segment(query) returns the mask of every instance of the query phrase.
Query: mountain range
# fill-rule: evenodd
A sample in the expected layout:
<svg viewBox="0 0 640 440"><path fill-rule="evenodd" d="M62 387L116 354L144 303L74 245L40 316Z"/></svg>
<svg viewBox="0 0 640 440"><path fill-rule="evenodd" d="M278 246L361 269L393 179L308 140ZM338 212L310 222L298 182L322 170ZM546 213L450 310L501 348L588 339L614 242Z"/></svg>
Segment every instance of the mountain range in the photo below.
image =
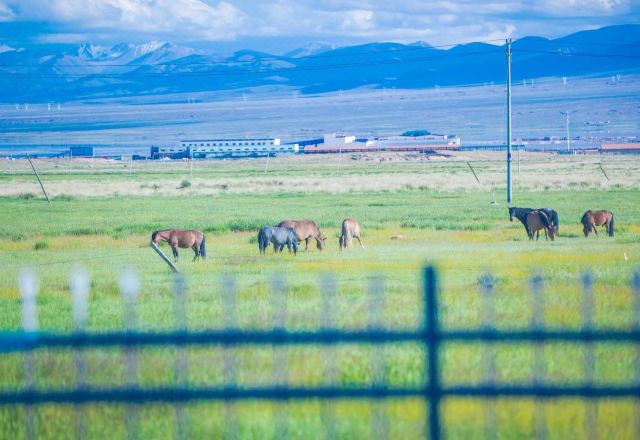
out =
<svg viewBox="0 0 640 440"><path fill-rule="evenodd" d="M504 82L506 77L504 46L479 42L439 48L422 42L410 44L390 43L374 43L338 48L323 44L315 44L280 55L247 50L224 54L163 42L154 41L144 44L119 44L111 46L86 44L31 45L17 48L0 43L0 100L6 103L80 100L113 97L128 97L211 91L252 90L266 86L270 89L296 90L304 94L330 92L364 87L381 88L418 88ZM632 73L640 71L640 25L630 24L583 31L560 38L525 37L512 42L512 75L514 81L553 76L587 76Z"/></svg>

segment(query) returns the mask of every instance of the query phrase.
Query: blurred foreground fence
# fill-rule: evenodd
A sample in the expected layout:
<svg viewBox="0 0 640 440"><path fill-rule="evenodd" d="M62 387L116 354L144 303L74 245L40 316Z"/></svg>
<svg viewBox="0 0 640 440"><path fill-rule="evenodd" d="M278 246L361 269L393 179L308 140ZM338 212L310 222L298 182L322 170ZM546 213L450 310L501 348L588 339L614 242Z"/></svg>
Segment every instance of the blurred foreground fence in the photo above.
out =
<svg viewBox="0 0 640 440"><path fill-rule="evenodd" d="M634 320L630 329L595 329L593 325L594 307L593 280L589 273L582 277L582 327L571 330L552 330L545 327L542 277L534 277L531 282L532 303L531 324L524 330L503 330L495 327L494 279L488 275L480 278L483 325L474 329L448 330L441 325L437 273L433 267L424 268L424 324L413 330L386 330L381 319L386 302L382 277L374 278L370 286L369 327L359 330L336 329L332 306L337 290L334 278L323 278L321 284L323 307L321 328L316 331L290 331L286 329L286 288L283 278L274 278L272 303L274 326L269 330L243 330L237 327L236 288L234 278L224 278L221 291L224 330L188 331L185 307L186 286L182 275L176 274L174 290L174 308L175 330L166 332L137 332L136 299L139 287L135 272L124 271L120 284L124 307L124 332L86 332L89 278L82 270L74 271L71 279L74 331L70 333L55 333L38 331L36 298L39 282L32 272L24 270L20 278L23 331L0 333L0 354L21 353L25 383L16 390L0 390L0 406L25 405L25 433L27 438L36 438L34 407L45 404L74 405L76 413L76 438L87 437L83 403L118 403L130 405L126 413L126 430L129 438L136 438L136 422L140 405L159 402L174 405L176 417L175 438L187 438L189 430L185 404L192 401L214 401L233 402L243 400L271 401L357 399L375 403L388 399L420 398L425 402L423 435L432 439L442 438L445 433L443 400L463 397L485 399L486 438L496 438L498 422L493 404L497 398L532 398L536 402L534 418L536 438L548 438L545 411L541 408L545 400L568 397L585 400L587 407L584 431L595 438L597 434L597 402L601 399L632 399L634 403L636 438L640 438L640 273L635 273L631 280ZM231 352L224 351L224 385L215 387L197 386L189 383L187 346L257 346L286 347L298 345L335 346L343 344L373 346L372 368L374 380L367 386L339 386L335 380L336 361L329 355L327 375L334 376L327 386L294 386L289 384L286 360L281 352L274 351L274 373L271 384L264 386L239 386L236 360ZM419 386L393 386L383 380L381 353L386 346L408 342L419 344L424 354L423 380ZM595 379L595 360L594 347L596 343L629 343L635 350L635 375L627 384L601 385ZM443 379L442 349L448 343L482 345L483 380L473 385L448 385ZM576 384L551 383L545 380L544 345L554 342L577 344L583 348L584 382ZM76 386L62 389L43 389L39 387L33 355L39 349L72 349ZM534 348L533 380L529 383L507 383L497 380L495 346L500 343L532 344ZM149 346L169 346L175 349L175 385L160 387L140 386L137 350ZM85 349L120 348L124 355L124 387L93 387L87 380ZM389 438L387 414L377 408L371 420L373 437ZM322 414L327 438L337 438L330 415ZM288 438L286 421L278 420L276 438Z"/></svg>

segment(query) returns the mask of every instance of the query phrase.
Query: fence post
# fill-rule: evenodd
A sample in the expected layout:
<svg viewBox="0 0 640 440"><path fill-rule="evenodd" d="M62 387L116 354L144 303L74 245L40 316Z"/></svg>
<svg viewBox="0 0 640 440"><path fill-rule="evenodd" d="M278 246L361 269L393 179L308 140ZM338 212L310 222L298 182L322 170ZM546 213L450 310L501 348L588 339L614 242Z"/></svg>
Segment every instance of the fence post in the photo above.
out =
<svg viewBox="0 0 640 440"><path fill-rule="evenodd" d="M180 332L187 332L186 303L186 294L187 290L184 275L176 273L174 279L174 318L176 330ZM188 384L188 366L187 351L184 346L176 346L175 373L175 379L177 388L185 388ZM180 440L188 438L188 427L185 404L184 402L179 402L175 405L176 421L176 438Z"/></svg>
<svg viewBox="0 0 640 440"><path fill-rule="evenodd" d="M119 285L123 299L124 315L124 323L125 331L129 332L133 332L137 326L137 316L136 305L140 284L137 276L134 270L126 267L121 276ZM132 347L125 348L125 385L130 388L138 387L137 360L137 353L136 348ZM127 437L133 440L137 439L138 435L137 431L138 407L136 404L125 404L125 420Z"/></svg>
<svg viewBox="0 0 640 440"><path fill-rule="evenodd" d="M238 330L238 326L236 314L236 303L237 289L235 277L226 274L222 279L222 308L225 330ZM223 367L224 387L228 389L236 387L237 383L236 375L237 369L236 348L232 346L223 346ZM233 400L225 400L224 411L225 423L222 437L227 438L234 439L239 437L238 417L237 417L235 404Z"/></svg>
<svg viewBox="0 0 640 440"><path fill-rule="evenodd" d="M285 279L280 275L276 275L272 280L272 287L271 314L274 324L273 328L275 332L285 332L287 324L287 285ZM286 389L288 381L288 347L284 344L273 344L272 349L273 362L272 379L275 387ZM288 425L289 409L288 402L284 401L278 404L283 407L277 412L276 419L275 438L289 438Z"/></svg>
<svg viewBox="0 0 640 440"><path fill-rule="evenodd" d="M22 322L23 330L28 333L33 333L38 331L37 306L36 300L39 287L38 279L34 272L29 268L25 268L21 270L19 277L19 282L22 304ZM34 353L31 351L26 351L23 355L25 378L25 391L33 391L35 387ZM25 411L25 436L26 440L31 440L36 438L35 420L35 410L33 405L27 403Z"/></svg>
<svg viewBox="0 0 640 440"><path fill-rule="evenodd" d="M543 293L543 278L539 275L534 275L531 280L531 289L533 304L532 310L531 325L534 332L540 332L544 331L544 317L545 305ZM534 386L538 387L543 385L546 370L545 359L545 347L543 342L534 342L533 379ZM534 414L535 436L538 439L547 439L547 424L544 400L538 398L535 403Z"/></svg>
<svg viewBox="0 0 640 440"><path fill-rule="evenodd" d="M495 321L494 278L488 273L480 277L482 294L482 326L485 331L495 331ZM496 383L495 346L490 340L484 344L485 348L482 353L483 362L485 376L484 383L490 387L494 387ZM495 399L489 399L485 401L485 428L486 438L493 439L497 438L497 425L495 403Z"/></svg>
<svg viewBox="0 0 640 440"><path fill-rule="evenodd" d="M370 278L369 283L369 328L373 330L384 330L384 319L385 297L384 278L381 276L375 276ZM388 416L386 409L386 405L384 401L377 401L373 403L374 407L374 414L372 422L372 438L381 439L389 439ZM372 352L373 358L373 388L380 388L385 387L386 382L384 369L385 365L384 352L384 344L374 344Z"/></svg>
<svg viewBox="0 0 640 440"><path fill-rule="evenodd" d="M88 317L87 303L90 286L90 280L88 274L84 269L77 267L71 272L70 283L70 287L72 294L72 310L75 332L81 333L86 331L86 325ZM83 389L87 387L86 376L86 363L84 351L80 348L74 350L74 364L76 376L76 389ZM84 405L80 404L75 405L76 438L81 439L86 438L86 414Z"/></svg>
<svg viewBox="0 0 640 440"><path fill-rule="evenodd" d="M321 326L322 330L326 331L335 330L334 314L338 310L334 307L337 288L335 276L327 274L322 276L320 285L322 304L322 319ZM325 380L331 388L336 385L337 370L336 361L337 351L334 345L322 346L325 370L324 373ZM322 420L325 430L325 438L328 440L333 440L337 438L336 419L332 403L323 402L321 408L321 413Z"/></svg>
<svg viewBox="0 0 640 440"><path fill-rule="evenodd" d="M425 340L427 352L428 384L426 386L426 398L429 407L428 422L428 426L429 436L431 440L439 440L441 436L440 413L440 403L441 397L439 363L438 355L439 351L439 331L437 293L437 277L435 268L431 266L424 267L424 297L425 311L424 322L426 333L426 339Z"/></svg>
<svg viewBox="0 0 640 440"><path fill-rule="evenodd" d="M631 288L633 297L634 311L634 326L636 330L640 331L640 270L635 270L632 275L631 284ZM635 380L637 386L640 386L640 344L636 344L636 357ZM636 422L635 426L636 432L636 438L640 438L640 404L636 403Z"/></svg>
<svg viewBox="0 0 640 440"><path fill-rule="evenodd" d="M583 331L589 331L593 330L593 315L594 309L593 286L593 275L586 271L581 278L582 290L582 311ZM589 400L586 404L585 437L591 440L595 440L598 438L597 433L597 403ZM588 387L593 386L595 365L595 355L593 342L587 342L584 347L585 353L584 362L585 382Z"/></svg>

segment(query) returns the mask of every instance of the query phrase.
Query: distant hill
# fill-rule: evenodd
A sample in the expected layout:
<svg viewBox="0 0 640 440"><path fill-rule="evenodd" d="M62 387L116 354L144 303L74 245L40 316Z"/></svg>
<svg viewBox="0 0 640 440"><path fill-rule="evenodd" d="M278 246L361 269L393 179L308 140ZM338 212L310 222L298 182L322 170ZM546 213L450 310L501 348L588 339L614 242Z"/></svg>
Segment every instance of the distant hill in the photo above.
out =
<svg viewBox="0 0 640 440"><path fill-rule="evenodd" d="M62 101L110 97L120 97L244 89L266 86L295 89L303 93L321 93L365 87L382 88L420 88L506 81L504 47L480 43L472 43L445 49L435 48L423 42L406 45L397 43L374 43L338 48L322 44L309 45L281 56L248 50L223 55L164 42L155 41L139 45L125 43L112 46L59 44L17 48L0 44L0 100L6 102ZM537 37L525 37L513 42L513 81L551 76L607 75L640 71L640 25L623 25L579 32L553 40Z"/></svg>

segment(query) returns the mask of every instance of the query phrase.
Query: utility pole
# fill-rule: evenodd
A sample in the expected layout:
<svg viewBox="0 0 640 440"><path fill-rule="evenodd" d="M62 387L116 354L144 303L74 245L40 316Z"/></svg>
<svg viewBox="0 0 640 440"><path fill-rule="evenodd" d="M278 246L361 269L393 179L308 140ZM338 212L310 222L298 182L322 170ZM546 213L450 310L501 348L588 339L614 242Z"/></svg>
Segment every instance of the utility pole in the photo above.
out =
<svg viewBox="0 0 640 440"><path fill-rule="evenodd" d="M48 203L51 204L51 202L48 196L40 178L33 164L29 155L28 153L26 156L40 185L44 195Z"/></svg>
<svg viewBox="0 0 640 440"><path fill-rule="evenodd" d="M566 132L567 148L567 152L570 152L570 134L569 127L570 111L565 111L567 112L560 112L566 116Z"/></svg>
<svg viewBox="0 0 640 440"><path fill-rule="evenodd" d="M511 57L512 59L511 47L512 39L506 39L506 51L507 73L507 147L507 203L510 204L512 200L512 186L511 171L512 149L511 120Z"/></svg>

